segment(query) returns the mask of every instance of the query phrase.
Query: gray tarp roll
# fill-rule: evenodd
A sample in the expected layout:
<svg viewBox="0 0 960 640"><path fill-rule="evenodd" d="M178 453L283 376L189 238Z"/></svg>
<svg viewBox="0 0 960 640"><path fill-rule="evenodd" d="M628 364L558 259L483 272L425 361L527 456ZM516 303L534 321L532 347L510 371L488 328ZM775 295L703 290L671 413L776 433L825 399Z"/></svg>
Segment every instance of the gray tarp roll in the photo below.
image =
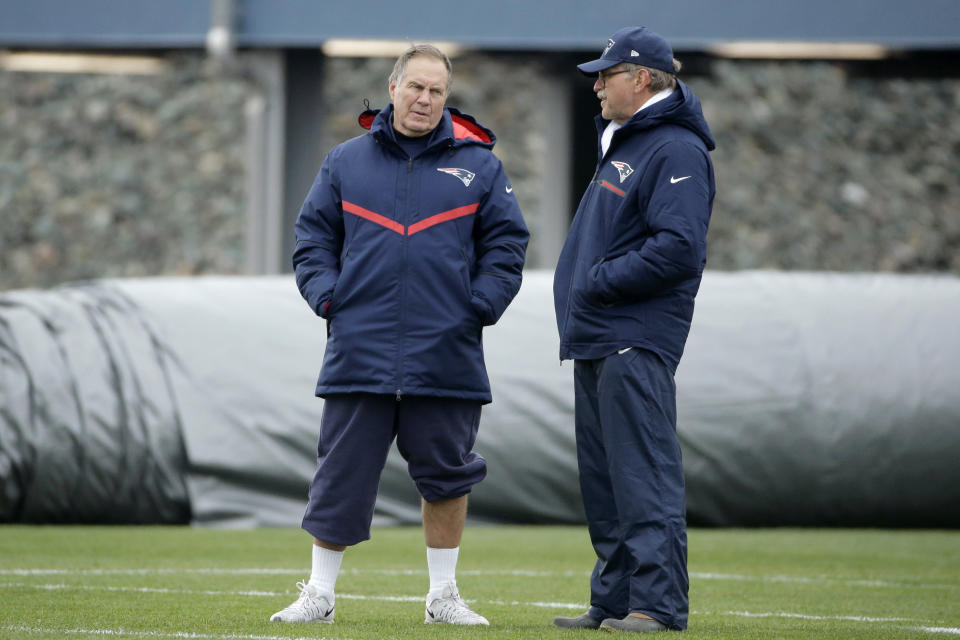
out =
<svg viewBox="0 0 960 640"><path fill-rule="evenodd" d="M322 401L311 396L324 347L324 325L299 297L291 276L96 281L45 291L0 293L0 522L192 522L211 525L299 525L313 469ZM954 277L755 272L706 272L691 335L677 375L679 428L687 475L689 520L700 525L960 526L960 279ZM485 330L484 341L495 402L485 406L476 450L488 460L488 477L471 495L471 518L491 522L582 523L573 440L572 362L558 363L550 272L527 272L520 294L497 326ZM383 475L376 516L377 523L419 523L418 496L395 449Z"/></svg>
<svg viewBox="0 0 960 640"><path fill-rule="evenodd" d="M112 287L90 285L60 288L52 292L19 291L0 295L0 522L161 523L188 520L189 506L186 490L186 463L176 402L171 393L168 364L175 356L157 336L155 328L134 302Z"/></svg>

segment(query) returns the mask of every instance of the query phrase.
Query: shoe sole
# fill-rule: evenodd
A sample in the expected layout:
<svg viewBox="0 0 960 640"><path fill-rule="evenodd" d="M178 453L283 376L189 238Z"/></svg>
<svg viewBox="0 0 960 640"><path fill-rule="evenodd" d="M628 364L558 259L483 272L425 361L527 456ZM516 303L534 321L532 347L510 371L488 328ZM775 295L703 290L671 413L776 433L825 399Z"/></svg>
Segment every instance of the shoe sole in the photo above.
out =
<svg viewBox="0 0 960 640"><path fill-rule="evenodd" d="M456 623L439 620L426 616L423 624L445 624L455 626L489 626L489 622L463 623Z"/></svg>
<svg viewBox="0 0 960 640"><path fill-rule="evenodd" d="M591 630L595 630L600 628L599 624L595 625L569 625L553 623L554 627L562 629L570 629L574 630L581 629Z"/></svg>
<svg viewBox="0 0 960 640"><path fill-rule="evenodd" d="M604 631L614 633L624 632L631 633L656 633L669 631L667 627L663 626L659 628L629 629L624 629L611 626L602 625L597 629Z"/></svg>
<svg viewBox="0 0 960 640"><path fill-rule="evenodd" d="M318 619L306 621L291 621L280 619L275 619L271 617L269 621L276 623L303 623L310 624L308 623L325 624L333 624L335 620L331 619Z"/></svg>

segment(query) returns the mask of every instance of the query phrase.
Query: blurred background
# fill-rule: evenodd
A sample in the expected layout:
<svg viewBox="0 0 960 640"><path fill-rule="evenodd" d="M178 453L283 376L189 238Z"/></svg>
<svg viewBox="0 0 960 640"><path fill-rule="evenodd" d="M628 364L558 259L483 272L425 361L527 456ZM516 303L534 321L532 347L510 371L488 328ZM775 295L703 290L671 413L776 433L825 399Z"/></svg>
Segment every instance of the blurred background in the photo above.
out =
<svg viewBox="0 0 960 640"><path fill-rule="evenodd" d="M454 56L454 86L449 102L493 129L499 139L496 149L514 183L533 235L528 267L552 268L577 201L593 170L595 96L574 65L600 52L610 34L624 24L643 24L666 36L685 66L681 76L698 93L718 144L714 156L719 187L709 236L709 268L960 273L960 6L954 0L927 0L909 5L893 0L817 0L800 4L742 0L728 3L615 1L598 8L569 0L549 3L495 1L455 7L431 0L407 5L304 0L32 1L2 0L0 18L0 288L42 287L70 280L114 276L278 273L290 270L293 220L325 154L333 145L362 132L355 120L367 99L374 108L387 105L386 79L398 52L413 41L439 42Z"/></svg>
<svg viewBox="0 0 960 640"><path fill-rule="evenodd" d="M355 118L366 107L387 105L387 78L397 55L412 42L435 42L454 59L454 86L448 102L490 127L530 228L529 273L516 308L487 339L496 401L489 411L488 447L517 450L515 425L556 444L541 470L504 465L478 515L516 521L579 521L568 368L557 371L549 280L577 202L594 169L596 97L575 64L598 56L609 35L624 25L646 25L671 42L716 138L717 195L708 240L708 270L680 383L681 433L691 477L692 521L710 524L876 524L960 526L956 457L960 427L960 313L960 4L954 0L810 0L804 3L613 0L598 4L493 0L474 4L267 0L0 0L0 313L0 521L173 521L296 524L313 462L319 403L310 398L323 338L291 284L292 223L324 157L335 144L362 133ZM767 440L781 454L725 477L716 451L744 453L745 443ZM384 522L416 520L415 497L407 484L377 505ZM512 335L544 342L528 372L505 345ZM254 480L238 478L227 460L243 449L263 464ZM864 469L881 476L858 512L848 501ZM792 454L806 446L812 459L777 490ZM313 340L289 346L275 328L301 326ZM812 477L825 484L826 502L802 502ZM253 436L232 452L211 453L241 432ZM845 453L863 456L848 477L839 472ZM302 378L282 380L281 353ZM58 284L110 280L108 290ZM699 428L741 436L708 441ZM403 468L393 457L387 472L403 484ZM131 453L132 432L139 434L144 453ZM510 393L526 385L534 391L511 401ZM137 504L145 485L155 502ZM100 475L87 472L99 463L112 467ZM911 442L906 462L894 452ZM871 432L883 445L863 447ZM236 341L218 347L224 331Z"/></svg>

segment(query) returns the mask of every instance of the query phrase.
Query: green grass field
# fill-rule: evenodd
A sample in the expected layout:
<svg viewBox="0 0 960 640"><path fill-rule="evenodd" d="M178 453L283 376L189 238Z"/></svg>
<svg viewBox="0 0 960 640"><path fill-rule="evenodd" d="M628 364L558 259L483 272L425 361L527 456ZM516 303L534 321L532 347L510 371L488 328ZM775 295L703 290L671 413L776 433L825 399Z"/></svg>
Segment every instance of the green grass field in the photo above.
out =
<svg viewBox="0 0 960 640"><path fill-rule="evenodd" d="M489 628L465 628L423 624L423 599L428 585L420 528L374 528L372 540L348 550L337 586L337 621L334 625L269 623L268 616L294 599L296 582L309 576L309 536L302 531L282 529L224 530L175 527L40 527L0 526L0 638L26 639L107 637L111 638L245 640L324 637L330 640L468 638L585 638L606 632L558 630L550 626L553 615L578 615L588 603L588 576L593 559L584 527L471 527L465 533L458 573L460 591L474 609L491 620ZM946 638L960 635L960 532L849 530L695 530L690 531L691 616L686 638L824 638L863 639Z"/></svg>

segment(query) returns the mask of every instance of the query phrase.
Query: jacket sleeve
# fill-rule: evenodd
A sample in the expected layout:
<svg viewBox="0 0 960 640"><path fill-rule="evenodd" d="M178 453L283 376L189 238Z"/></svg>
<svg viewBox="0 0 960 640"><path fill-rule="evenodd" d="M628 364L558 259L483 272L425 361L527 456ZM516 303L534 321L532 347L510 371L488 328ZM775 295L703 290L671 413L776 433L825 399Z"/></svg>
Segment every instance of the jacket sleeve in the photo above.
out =
<svg viewBox="0 0 960 640"><path fill-rule="evenodd" d="M665 145L655 154L644 177L646 192L650 194L643 217L647 227L644 241L635 249L602 261L591 268L589 276L593 283L592 291L600 301L606 304L617 304L651 297L684 281L701 275L706 262L706 237L713 197L713 183L712 166L705 152L686 142L674 142Z"/></svg>
<svg viewBox="0 0 960 640"><path fill-rule="evenodd" d="M478 257L476 274L472 282L472 305L484 325L491 325L497 322L520 288L529 235L513 190L499 160L493 157L497 166L490 190L484 197L474 229L474 240Z"/></svg>
<svg viewBox="0 0 960 640"><path fill-rule="evenodd" d="M340 257L344 234L343 218L338 186L333 177L331 154L325 161L306 198L295 224L296 245L293 255L293 263L297 285L303 297L317 315L327 318L334 288L340 273Z"/></svg>

